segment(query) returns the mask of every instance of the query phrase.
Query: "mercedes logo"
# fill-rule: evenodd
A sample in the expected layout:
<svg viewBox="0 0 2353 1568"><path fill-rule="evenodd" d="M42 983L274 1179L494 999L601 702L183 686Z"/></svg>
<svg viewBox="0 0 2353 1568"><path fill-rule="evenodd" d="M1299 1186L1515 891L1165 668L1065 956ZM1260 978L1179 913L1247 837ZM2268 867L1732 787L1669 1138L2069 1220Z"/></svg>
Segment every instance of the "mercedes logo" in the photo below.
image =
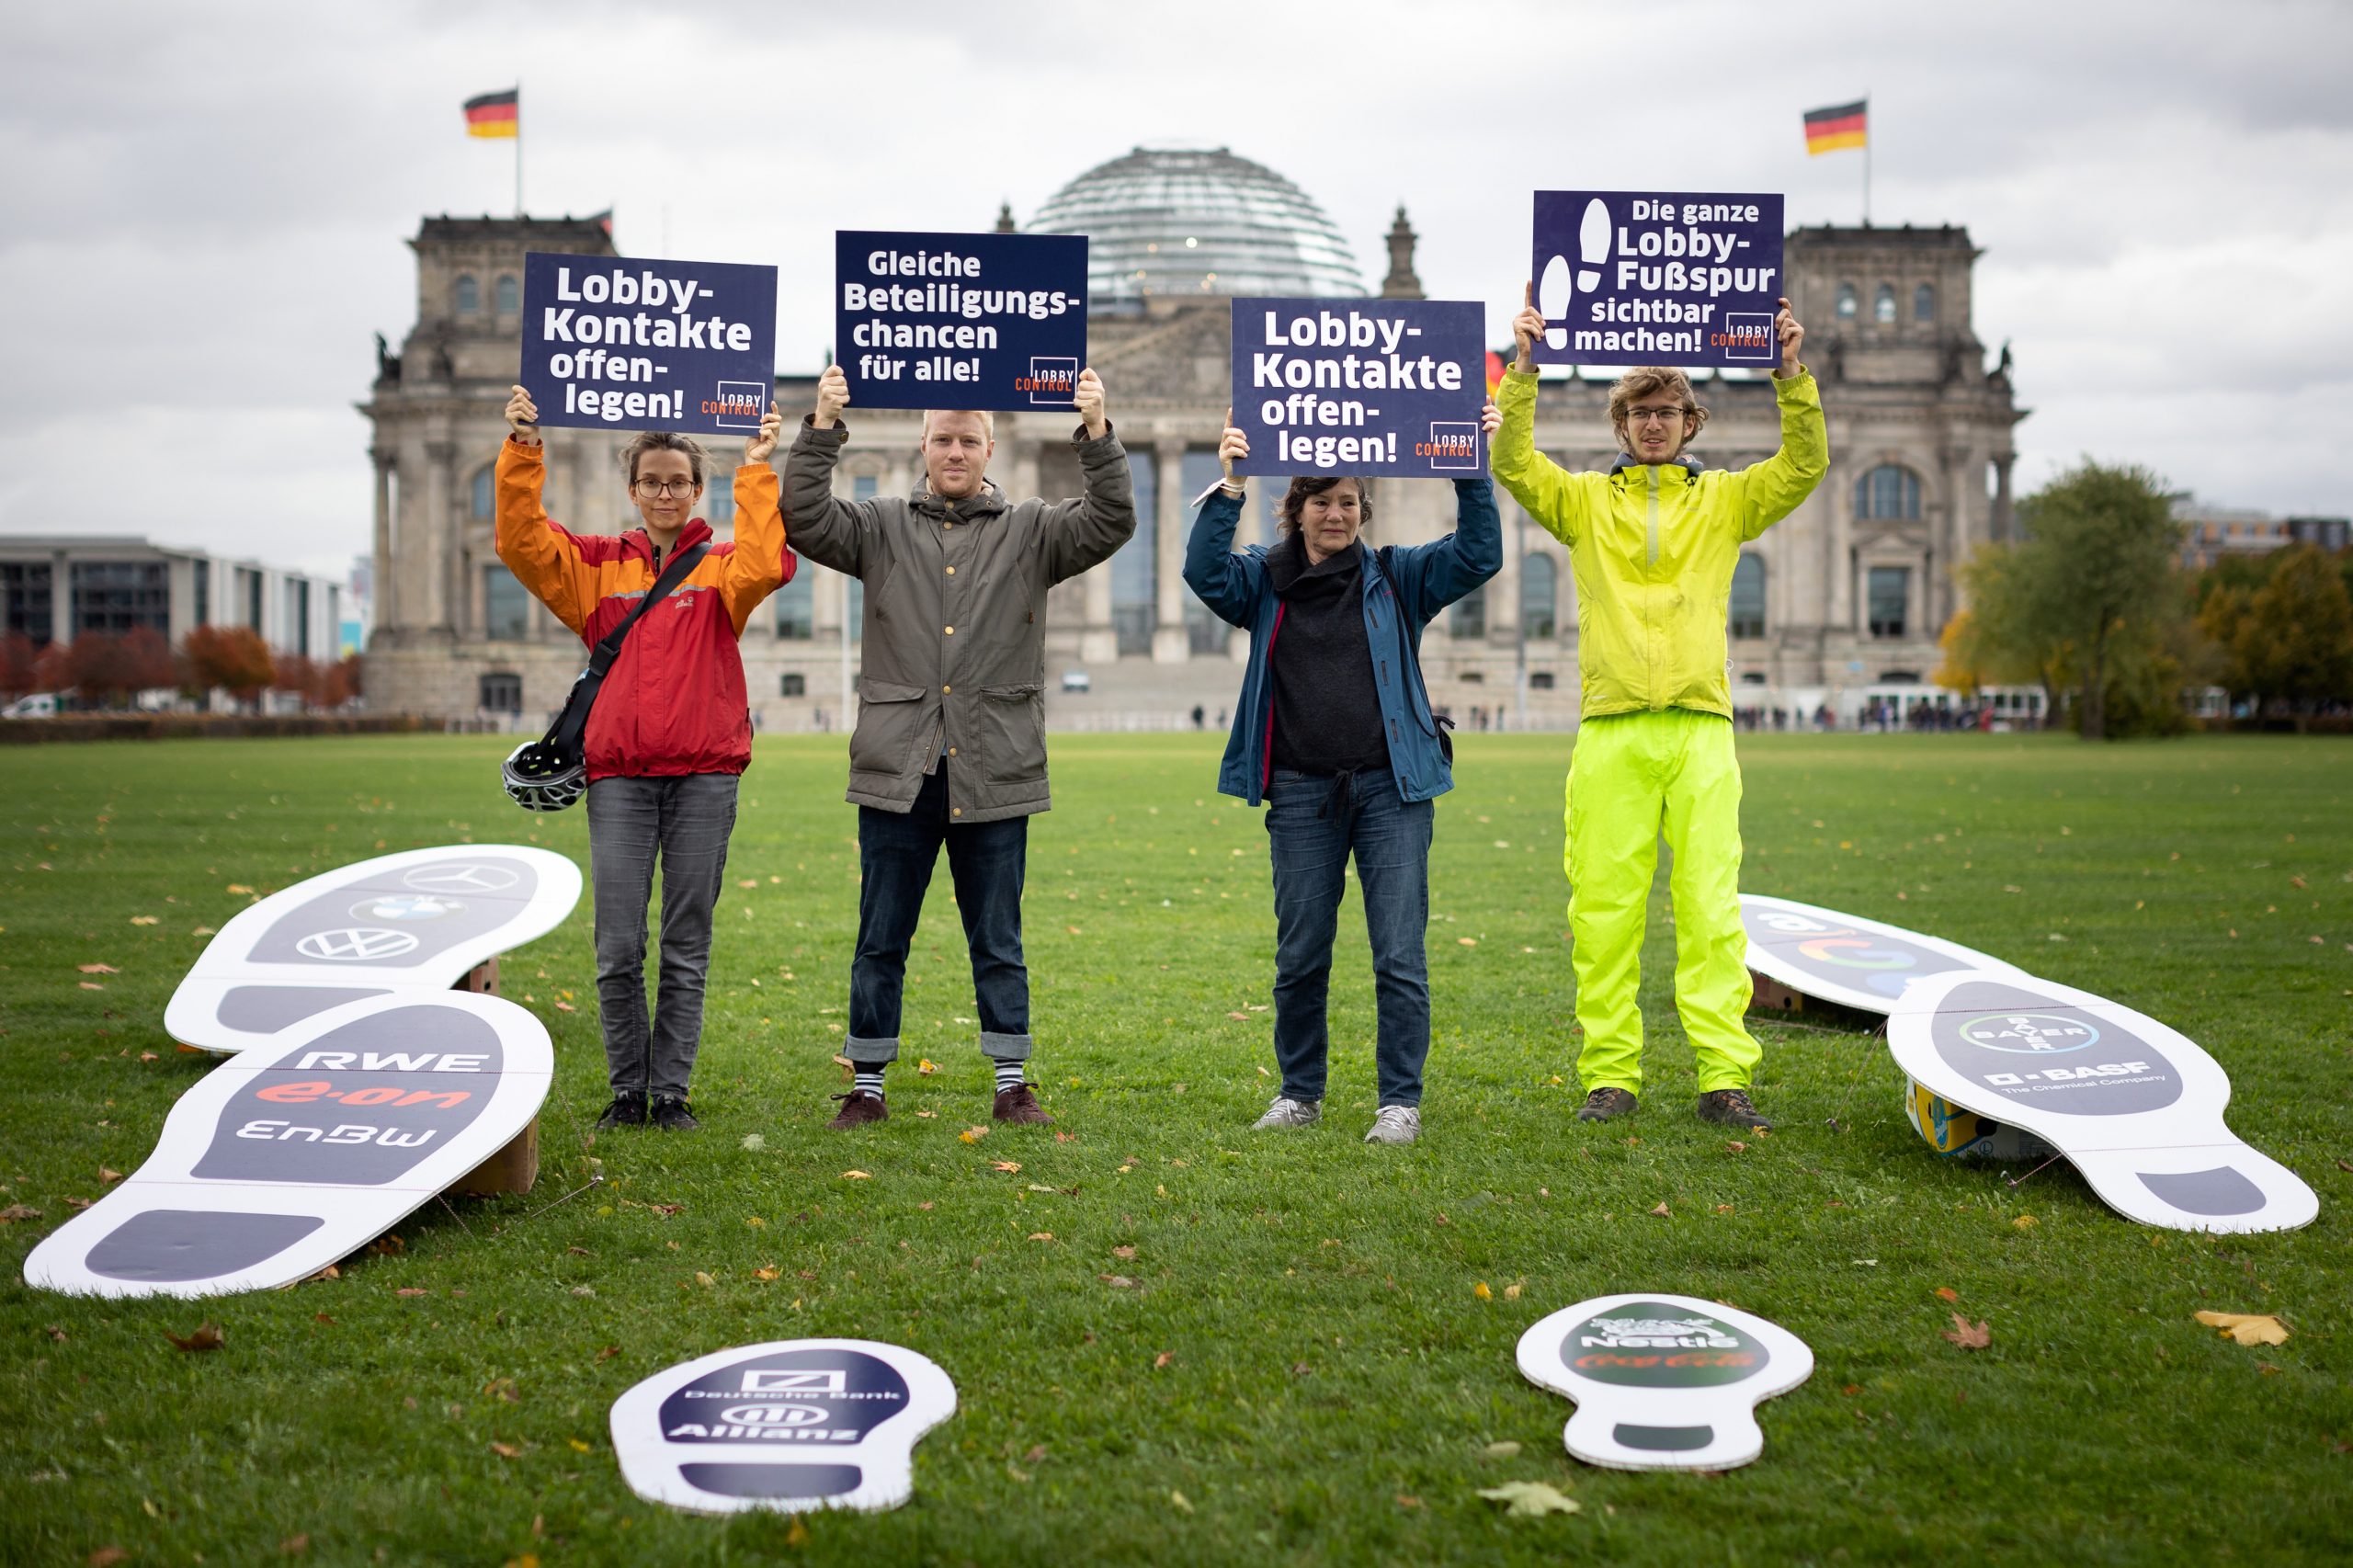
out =
<svg viewBox="0 0 2353 1568"><path fill-rule="evenodd" d="M403 879L406 886L423 892L494 893L516 886L520 880L518 873L506 867L483 863L449 862L418 867L407 872Z"/></svg>

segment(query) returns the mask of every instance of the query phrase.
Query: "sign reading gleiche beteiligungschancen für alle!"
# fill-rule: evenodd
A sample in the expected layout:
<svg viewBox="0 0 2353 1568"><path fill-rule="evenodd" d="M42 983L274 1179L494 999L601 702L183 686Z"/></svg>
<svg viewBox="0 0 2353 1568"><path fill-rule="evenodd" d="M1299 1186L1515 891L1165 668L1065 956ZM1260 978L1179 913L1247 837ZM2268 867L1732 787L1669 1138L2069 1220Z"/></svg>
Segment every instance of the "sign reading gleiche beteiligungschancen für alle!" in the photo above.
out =
<svg viewBox="0 0 2353 1568"><path fill-rule="evenodd" d="M1759 194L1681 195L1632 192L1539 190L1534 195L1532 278L1547 327L1532 356L1539 364L1772 369L1780 357L1773 327L1778 298L1789 292L1782 267L1782 197Z"/></svg>
<svg viewBox="0 0 2353 1568"><path fill-rule="evenodd" d="M853 407L976 410L1069 409L1086 358L1087 241L1082 236L841 231L836 235L836 358L848 381Z"/></svg>
<svg viewBox="0 0 2353 1568"><path fill-rule="evenodd" d="M1232 360L1233 423L1248 436L1251 453L1235 469L1245 474L1436 477L1481 474L1486 468L1480 420L1484 396L1483 306L1472 302L1371 299L1238 298L1233 302Z"/></svg>
<svg viewBox="0 0 2353 1568"><path fill-rule="evenodd" d="M717 436L756 432L773 393L777 269L768 266L531 253L526 255L520 383L531 393L542 426L612 429L658 429Z"/></svg>

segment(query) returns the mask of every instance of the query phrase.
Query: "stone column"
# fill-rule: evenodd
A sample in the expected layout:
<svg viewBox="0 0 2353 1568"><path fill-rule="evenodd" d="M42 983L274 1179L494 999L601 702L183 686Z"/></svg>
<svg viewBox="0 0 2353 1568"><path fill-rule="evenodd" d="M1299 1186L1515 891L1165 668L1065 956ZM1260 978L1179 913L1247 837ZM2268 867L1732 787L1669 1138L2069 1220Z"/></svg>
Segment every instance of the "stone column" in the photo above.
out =
<svg viewBox="0 0 2353 1568"><path fill-rule="evenodd" d="M71 563L65 551L60 551L51 556L51 603L52 642L62 646L70 646L74 632L71 585Z"/></svg>
<svg viewBox="0 0 2353 1568"><path fill-rule="evenodd" d="M453 635L453 578L460 551L453 494L455 443L446 438L429 439L424 447L427 462L425 505L424 533L420 550L423 592L416 619L419 631L447 641Z"/></svg>
<svg viewBox="0 0 2353 1568"><path fill-rule="evenodd" d="M1180 438L1164 438L1155 445L1156 493L1155 587L1154 627L1152 655L1155 663L1183 663L1190 654L1184 621L1186 589L1182 578L1186 528L1185 516L1187 497L1182 494L1182 461L1187 444Z"/></svg>
<svg viewBox="0 0 2353 1568"><path fill-rule="evenodd" d="M2015 543L2018 537L2012 500L2012 468L2016 454L2006 451L1995 455L1997 486L1995 500L1991 531L1995 540Z"/></svg>
<svg viewBox="0 0 2353 1568"><path fill-rule="evenodd" d="M369 452L375 473L375 514L371 588L374 601L370 607L371 634L384 631L393 623L394 530L392 485L397 464L396 452L383 447L372 447Z"/></svg>

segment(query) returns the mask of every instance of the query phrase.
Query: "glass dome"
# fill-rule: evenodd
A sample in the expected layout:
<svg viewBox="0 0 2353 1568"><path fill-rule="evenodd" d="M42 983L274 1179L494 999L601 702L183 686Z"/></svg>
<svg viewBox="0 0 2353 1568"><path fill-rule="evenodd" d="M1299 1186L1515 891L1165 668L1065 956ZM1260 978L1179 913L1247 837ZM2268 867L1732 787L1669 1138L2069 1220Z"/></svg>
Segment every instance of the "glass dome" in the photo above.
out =
<svg viewBox="0 0 2353 1568"><path fill-rule="evenodd" d="M1324 297L1365 294L1354 257L1338 230L1310 197L1276 173L1227 149L1136 148L1078 176L1045 203L1025 227L1032 233L1077 233L1088 236L1090 305L1096 309L1139 302L1145 296L1246 295Z"/></svg>

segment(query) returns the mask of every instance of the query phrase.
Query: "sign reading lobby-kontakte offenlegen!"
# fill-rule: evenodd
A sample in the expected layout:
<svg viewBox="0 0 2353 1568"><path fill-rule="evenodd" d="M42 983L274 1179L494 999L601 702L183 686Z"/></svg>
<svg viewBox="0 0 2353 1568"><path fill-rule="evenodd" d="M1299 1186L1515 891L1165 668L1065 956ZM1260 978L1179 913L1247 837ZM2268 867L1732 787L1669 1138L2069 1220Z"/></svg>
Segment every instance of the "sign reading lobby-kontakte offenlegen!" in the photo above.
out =
<svg viewBox="0 0 2353 1568"><path fill-rule="evenodd" d="M751 434L758 429L773 391L777 269L773 267L532 252L525 256L520 383L532 394L542 426L612 429L662 429L702 435Z"/></svg>

